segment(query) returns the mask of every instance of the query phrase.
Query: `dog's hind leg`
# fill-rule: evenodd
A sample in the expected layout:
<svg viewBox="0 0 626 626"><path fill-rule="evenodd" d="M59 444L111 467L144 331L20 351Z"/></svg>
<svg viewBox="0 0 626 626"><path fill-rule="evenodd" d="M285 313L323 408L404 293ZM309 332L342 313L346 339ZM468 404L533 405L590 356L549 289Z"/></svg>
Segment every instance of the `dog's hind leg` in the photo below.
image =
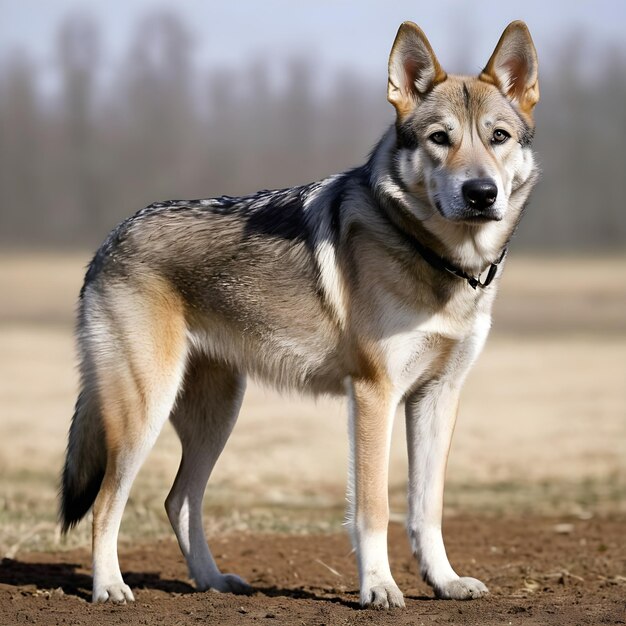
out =
<svg viewBox="0 0 626 626"><path fill-rule="evenodd" d="M95 373L94 385L97 389L100 402L106 449L106 468L100 490L94 503L93 520L93 602L124 602L135 599L122 578L117 555L117 539L122 515L134 479L172 409L183 377L187 350L186 326L182 307L176 295L163 284L156 283L149 287L133 288L120 284L109 287L108 291L90 295L85 345L93 356Z"/></svg>
<svg viewBox="0 0 626 626"><path fill-rule="evenodd" d="M182 444L182 458L174 484L166 500L166 510L182 551L187 561L190 576L200 590L211 589L224 592L247 593L251 589L245 581L233 574L222 574L218 568L208 546L202 522L202 503L207 482L214 466L236 422L245 389L245 377L234 372L225 365L217 364L200 354L194 354L189 362L183 387L183 392L171 417Z"/></svg>
<svg viewBox="0 0 626 626"><path fill-rule="evenodd" d="M432 586L438 598L463 600L478 598L488 593L487 587L479 580L469 577L459 577L450 564L445 549L442 533L442 520L444 481L449 449L456 419L460 391L456 384L439 380L428 388L417 393L406 401L406 424L409 466L409 507L408 532L414 554L418 558L422 578Z"/></svg>

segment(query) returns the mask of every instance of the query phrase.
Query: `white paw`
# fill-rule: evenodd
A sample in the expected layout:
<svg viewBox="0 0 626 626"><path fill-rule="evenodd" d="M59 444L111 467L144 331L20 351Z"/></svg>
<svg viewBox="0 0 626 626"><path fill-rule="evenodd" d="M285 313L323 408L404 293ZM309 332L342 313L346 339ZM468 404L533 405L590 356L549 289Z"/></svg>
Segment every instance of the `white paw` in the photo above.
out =
<svg viewBox="0 0 626 626"><path fill-rule="evenodd" d="M253 589L244 579L234 574L219 574L208 579L208 580L201 582L197 580L196 583L198 590L203 591L209 590L227 593L232 593L240 595L244 595L252 593Z"/></svg>
<svg viewBox="0 0 626 626"><path fill-rule="evenodd" d="M102 584L94 585L92 598L92 602L97 603L109 602L119 604L124 604L128 601L134 601L134 597L130 588L122 581L113 583L101 585Z"/></svg>
<svg viewBox="0 0 626 626"><path fill-rule="evenodd" d="M399 607L403 609L405 605L402 592L392 580L386 583L376 584L372 586L364 586L361 591L360 598L360 602L361 606L376 609L386 609Z"/></svg>
<svg viewBox="0 0 626 626"><path fill-rule="evenodd" d="M436 596L441 599L469 600L479 598L489 593L487 587L480 581L474 578L468 577L462 577L450 581L442 585L433 585Z"/></svg>

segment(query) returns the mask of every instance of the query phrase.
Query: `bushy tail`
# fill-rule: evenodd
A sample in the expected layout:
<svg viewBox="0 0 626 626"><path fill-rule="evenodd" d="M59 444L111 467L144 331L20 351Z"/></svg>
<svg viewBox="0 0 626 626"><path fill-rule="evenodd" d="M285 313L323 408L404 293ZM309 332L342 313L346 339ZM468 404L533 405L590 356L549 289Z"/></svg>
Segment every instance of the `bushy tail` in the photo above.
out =
<svg viewBox="0 0 626 626"><path fill-rule="evenodd" d="M74 527L87 513L95 500L100 488L106 468L106 447L100 411L96 399L83 388L78 398L71 424L60 490L60 509L59 516L63 533Z"/></svg>

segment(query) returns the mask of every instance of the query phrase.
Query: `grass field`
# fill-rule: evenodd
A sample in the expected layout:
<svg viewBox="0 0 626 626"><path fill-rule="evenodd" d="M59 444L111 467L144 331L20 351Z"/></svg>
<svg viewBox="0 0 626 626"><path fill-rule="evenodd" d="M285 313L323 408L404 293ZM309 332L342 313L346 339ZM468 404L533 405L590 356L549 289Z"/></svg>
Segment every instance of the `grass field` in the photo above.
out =
<svg viewBox="0 0 626 626"><path fill-rule="evenodd" d="M465 389L448 472L447 511L578 513L624 510L626 463L626 259L534 259L513 257L507 267L496 311L494 331ZM87 256L77 255L17 255L0 257L0 292L6 295L0 306L0 553L57 546L55 527L56 487L76 391L72 331L72 313ZM240 421L213 475L207 498L208 523L220 529L323 529L339 525L342 517L347 445L345 407L341 401L282 397L252 384L247 395ZM168 531L162 503L176 471L180 449L169 424L138 478L125 519L122 536L158 536ZM391 504L398 520L404 511L406 458L402 419L396 420L391 465ZM69 540L69 546L88 542L87 524Z"/></svg>

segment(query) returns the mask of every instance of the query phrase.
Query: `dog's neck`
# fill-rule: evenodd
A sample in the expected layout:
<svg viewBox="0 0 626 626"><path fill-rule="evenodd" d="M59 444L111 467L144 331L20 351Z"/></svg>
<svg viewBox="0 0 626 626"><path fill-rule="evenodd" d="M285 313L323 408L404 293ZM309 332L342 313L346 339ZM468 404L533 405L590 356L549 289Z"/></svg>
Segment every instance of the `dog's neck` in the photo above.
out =
<svg viewBox="0 0 626 626"><path fill-rule="evenodd" d="M443 218L427 198L406 190L399 179L393 157L397 154L397 140L395 127L393 125L382 139L367 165L371 187L375 196L391 221L422 245L430 249L436 254L470 275L480 274L501 258L503 251L507 246L521 217L524 202L528 193L521 198L512 198L507 214L501 221L475 225L452 222Z"/></svg>

